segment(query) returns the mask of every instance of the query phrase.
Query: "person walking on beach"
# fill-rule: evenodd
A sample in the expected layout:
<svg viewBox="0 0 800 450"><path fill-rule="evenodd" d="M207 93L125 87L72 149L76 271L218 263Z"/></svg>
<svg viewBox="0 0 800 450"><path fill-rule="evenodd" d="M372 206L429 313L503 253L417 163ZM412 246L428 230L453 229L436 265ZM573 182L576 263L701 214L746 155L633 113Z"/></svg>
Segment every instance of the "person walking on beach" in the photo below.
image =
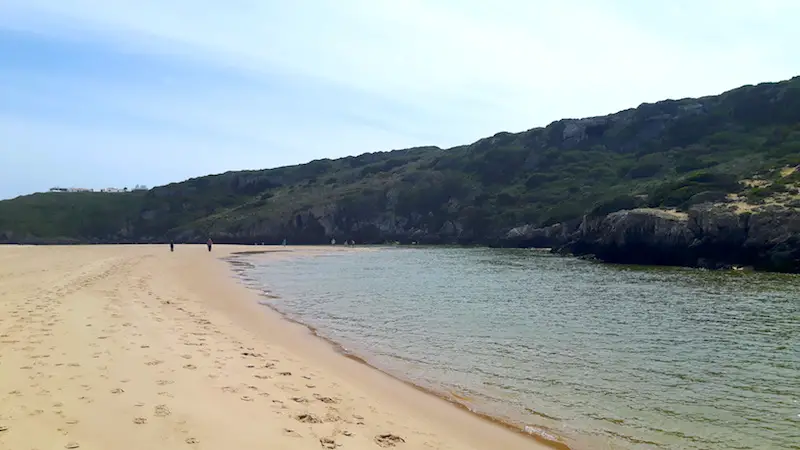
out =
<svg viewBox="0 0 800 450"><path fill-rule="evenodd" d="M170 241L170 251L173 252L174 252L174 242L172 241Z"/></svg>
<svg viewBox="0 0 800 450"><path fill-rule="evenodd" d="M212 249L212 245L213 243L210 237L207 241L208 252L209 251L210 253Z"/></svg>

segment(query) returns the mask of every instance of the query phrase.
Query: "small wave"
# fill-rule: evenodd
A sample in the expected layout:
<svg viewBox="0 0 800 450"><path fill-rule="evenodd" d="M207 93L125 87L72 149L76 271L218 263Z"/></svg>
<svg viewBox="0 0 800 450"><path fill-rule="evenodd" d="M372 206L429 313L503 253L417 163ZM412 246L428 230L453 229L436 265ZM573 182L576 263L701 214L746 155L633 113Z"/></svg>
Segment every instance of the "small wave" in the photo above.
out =
<svg viewBox="0 0 800 450"><path fill-rule="evenodd" d="M525 425L523 429L524 432L534 437L545 441L551 445L560 448L569 449L569 447L560 440L558 436L543 428L529 425Z"/></svg>

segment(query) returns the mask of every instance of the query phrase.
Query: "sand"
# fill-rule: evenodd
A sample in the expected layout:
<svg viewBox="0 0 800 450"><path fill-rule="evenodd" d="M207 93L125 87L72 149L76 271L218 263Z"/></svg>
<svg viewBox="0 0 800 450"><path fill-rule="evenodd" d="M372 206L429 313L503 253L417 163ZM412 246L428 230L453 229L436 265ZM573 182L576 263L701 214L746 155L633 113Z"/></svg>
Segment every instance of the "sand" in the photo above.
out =
<svg viewBox="0 0 800 450"><path fill-rule="evenodd" d="M211 254L202 246L177 246L174 254L165 246L128 246L38 247L0 246L0 449L229 449L523 449L546 448L538 442L480 418L340 354L327 343L257 303L257 295L235 281L223 256L253 247L216 246ZM288 248L292 252L262 255L275 261L303 252L326 250Z"/></svg>

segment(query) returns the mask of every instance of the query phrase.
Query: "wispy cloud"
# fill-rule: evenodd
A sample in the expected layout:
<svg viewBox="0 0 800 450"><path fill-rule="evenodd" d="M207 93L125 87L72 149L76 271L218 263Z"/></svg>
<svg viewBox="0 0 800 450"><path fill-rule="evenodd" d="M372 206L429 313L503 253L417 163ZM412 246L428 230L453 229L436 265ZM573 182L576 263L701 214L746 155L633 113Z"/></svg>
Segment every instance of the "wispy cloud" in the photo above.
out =
<svg viewBox="0 0 800 450"><path fill-rule="evenodd" d="M658 5L630 0L505 1L451 0L320 0L305 2L242 0L231 3L201 0L95 2L88 0L5 0L0 5L0 129L4 137L0 151L0 198L46 188L53 184L88 185L159 183L230 169L270 167L313 159L428 144L452 147L501 130L518 131L562 118L602 114L658 99L715 93L741 84L786 78L800 73L794 42L800 41L800 32L792 20L800 15L800 5L791 1L676 1Z"/></svg>

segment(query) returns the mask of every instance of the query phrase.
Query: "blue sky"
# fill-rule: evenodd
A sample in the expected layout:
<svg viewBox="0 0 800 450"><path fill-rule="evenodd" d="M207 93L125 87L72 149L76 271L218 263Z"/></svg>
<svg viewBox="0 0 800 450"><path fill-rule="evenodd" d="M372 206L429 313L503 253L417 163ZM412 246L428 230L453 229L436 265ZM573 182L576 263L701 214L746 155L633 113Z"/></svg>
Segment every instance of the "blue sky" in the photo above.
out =
<svg viewBox="0 0 800 450"><path fill-rule="evenodd" d="M0 199L59 186L99 187L150 186L228 170L263 168L420 145L456 146L501 131L521 131L562 118L600 115L662 99L713 94L745 84L786 79L799 74L800 3L793 0L644 2L631 0L495 0L308 0L295 2L264 0L213 1L209 0L1 0L0 13Z"/></svg>

